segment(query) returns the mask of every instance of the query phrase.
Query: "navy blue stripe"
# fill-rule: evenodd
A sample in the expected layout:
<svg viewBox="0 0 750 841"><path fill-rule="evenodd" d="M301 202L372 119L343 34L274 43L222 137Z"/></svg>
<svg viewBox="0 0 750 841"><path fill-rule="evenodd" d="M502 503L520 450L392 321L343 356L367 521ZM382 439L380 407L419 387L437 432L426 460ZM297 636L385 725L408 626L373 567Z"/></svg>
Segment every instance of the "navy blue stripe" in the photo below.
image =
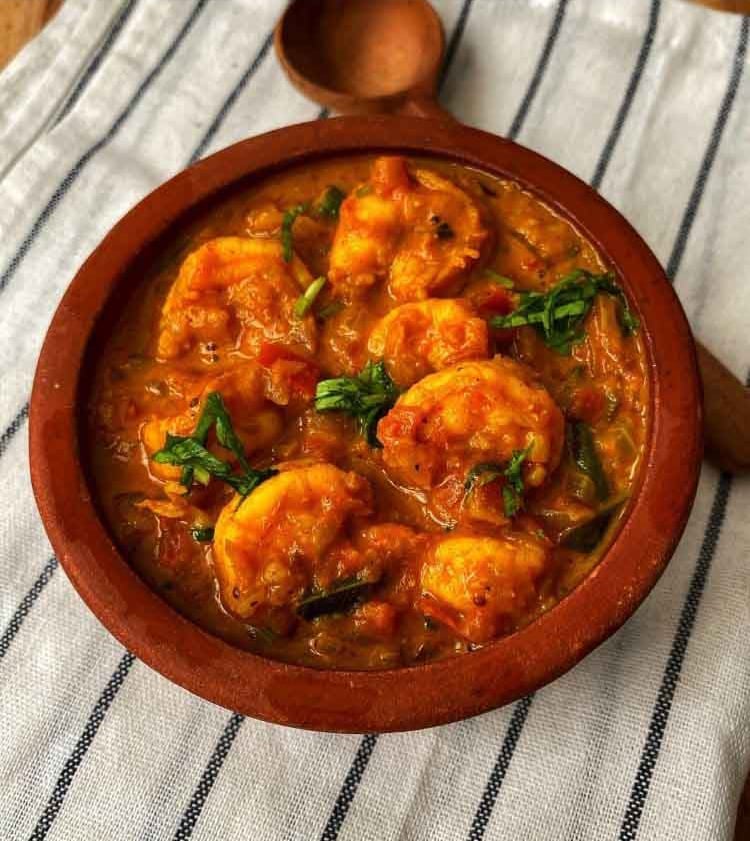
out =
<svg viewBox="0 0 750 841"><path fill-rule="evenodd" d="M181 841L190 837L199 817L206 799L218 776L222 764L232 745L236 731L243 720L241 716L235 715L230 720L206 768L182 818L174 840ZM323 839L336 839L355 794L357 787L377 741L375 733L364 737L343 784L323 834ZM464 29L472 0L465 0L447 55L442 74L447 73ZM318 112L317 119L327 119L331 113L325 106ZM201 144L196 151L196 155L206 147Z"/></svg>
<svg viewBox="0 0 750 841"><path fill-rule="evenodd" d="M732 486L732 477L724 472L720 478L696 565L682 610L652 714L636 775L619 834L620 841L634 841L648 794L654 770L659 754L690 638L713 559L720 537Z"/></svg>
<svg viewBox="0 0 750 841"><path fill-rule="evenodd" d="M615 149L631 107L654 41L659 19L661 0L652 0L650 9L649 20L645 35L622 102L618 111L612 128L602 151L590 183L593 188L598 190L600 186Z"/></svg>
<svg viewBox="0 0 750 841"><path fill-rule="evenodd" d="M377 745L378 734L367 734L363 738L344 781L321 837L321 841L336 841L372 753ZM438 85L438 89L442 88L453 63L466 27L473 0L464 0L463 4L449 42ZM323 118L328 116L328 109L323 109L318 117Z"/></svg>
<svg viewBox="0 0 750 841"><path fill-rule="evenodd" d="M5 630L0 638L0 661L6 655L12 642L18 633L24 621L37 599L51 579L58 566L57 558L52 556L47 562L39 575L14 612Z"/></svg>
<svg viewBox="0 0 750 841"><path fill-rule="evenodd" d="M70 95L60 110L53 124L58 125L68 114L78 101L116 40L118 36L130 17L136 5L139 0L127 0L126 4L121 11L96 54L78 81Z"/></svg>
<svg viewBox="0 0 750 841"><path fill-rule="evenodd" d="M219 111L189 159L189 163L195 162L203 153L220 128L224 120L240 94L260 65L267 53L272 42L272 35L269 35L263 44L258 54L223 103ZM28 416L28 402L0 437L0 456L2 456L10 441L19 430L23 422Z"/></svg>
<svg viewBox="0 0 750 841"><path fill-rule="evenodd" d="M234 713L229 719L214 749L207 765L184 813L179 826L174 836L174 841L185 841L191 837L196 824L211 790L244 720L242 715Z"/></svg>
<svg viewBox="0 0 750 841"><path fill-rule="evenodd" d="M555 14L532 78L509 130L508 137L515 141L523 126L529 111L544 77L552 53L560 31L568 4L568 0L560 0L556 8Z"/></svg>
<svg viewBox="0 0 750 841"><path fill-rule="evenodd" d="M528 715L534 696L530 695L520 700L516 704L501 748L489 777L473 820L468 837L469 841L481 841L485 834L491 815Z"/></svg>
<svg viewBox="0 0 750 841"><path fill-rule="evenodd" d="M134 656L126 651L93 708L85 727L56 782L51 796L30 837L30 841L42 841L47 835L62 805L76 773L95 737L111 705L135 661Z"/></svg>
<svg viewBox="0 0 750 841"><path fill-rule="evenodd" d="M522 699L517 703L502 745L476 811L468 837L470 841L479 841L484 835L514 752L527 718L529 710L535 696L533 694ZM652 0L649 23L631 76L612 128L605 142L596 171L599 181L603 178L610 161L618 139L630 112L630 107L647 61L654 38L658 19L660 0ZM545 60L546 45L538 64L548 62L549 54ZM547 43L556 38L551 30ZM564 11L558 8L561 23ZM539 74L535 73L531 85L535 84L534 80Z"/></svg>
<svg viewBox="0 0 750 841"><path fill-rule="evenodd" d="M72 754L68 758L56 783L51 796L31 836L31 841L41 841L47 834L61 808L68 790L78 769L94 739L107 711L128 674L135 660L132 654L126 652L97 702L77 743ZM17 632L18 628L54 570L43 573L21 603L17 627L12 632L11 639ZM186 35L199 10L205 5L206 0L199 0L190 17L160 62L159 67L174 53L178 40ZM220 111L221 119L213 121L208 131L213 136L236 99L237 86ZM18 428L28 413L28 408L24 407L14 422ZM133 100L124 114L132 109ZM142 95L143 84L136 95ZM9 433L8 440L13 436L15 430ZM248 76L241 81L243 85L247 82ZM153 70L147 79L155 76ZM225 750L231 746L231 739ZM200 813L199 808L195 817Z"/></svg>
<svg viewBox="0 0 750 841"><path fill-rule="evenodd" d="M199 14L206 5L207 0L198 0L190 15L154 68L150 71L133 96L102 138L94 143L79 159L57 187L44 208L34 222L29 233L22 242L19 248L0 278L0 293L4 290L25 258L40 233L62 199L83 171L91 159L114 138L125 121L142 98L145 93L171 59L195 22Z"/></svg>
<svg viewBox="0 0 750 841"><path fill-rule="evenodd" d="M636 836L665 733L674 697L707 578L719 540L732 487L732 477L722 473L714 498L708 523L662 679L619 835L620 841L633 841ZM668 270L669 277L673 280L679 268L693 222L727 121L741 80L746 56L750 17L743 17L739 38L726 92L683 218L672 253Z"/></svg>
<svg viewBox="0 0 750 841"><path fill-rule="evenodd" d="M362 738L353 762L346 776L342 787L321 836L321 841L336 841L359 785L362 779L377 741L377 734L367 734Z"/></svg>
<svg viewBox="0 0 750 841"><path fill-rule="evenodd" d="M207 798L219 774L224 761L230 750L239 729L244 720L243 716L235 713L230 718L214 749L211 757L187 806L174 836L174 841L183 841L191 837ZM324 108L319 113L318 118L323 119L328 117L328 109ZM197 157L206 144L200 143L192 158ZM241 81L243 88L252 74L245 73ZM236 100L238 92L236 88L229 97L232 103ZM259 64L256 57L251 67L256 69ZM267 51L265 44L260 53L261 58ZM220 114L225 116L228 109L222 107ZM216 130L212 124L210 131L214 135Z"/></svg>
<svg viewBox="0 0 750 841"><path fill-rule="evenodd" d="M16 434L20 429L28 417L29 409L29 405L27 402L16 415L8 426L0 436L0 458L4 454Z"/></svg>
<svg viewBox="0 0 750 841"><path fill-rule="evenodd" d="M681 222L679 230L666 270L667 275L673 283L678 272L691 230L697 214L707 181L712 169L724 130L733 105L741 80L747 53L748 39L748 32L750 17L745 16L741 23L738 43L728 83L709 141Z"/></svg>
<svg viewBox="0 0 750 841"><path fill-rule="evenodd" d="M218 131L224 120L248 82L259 68L267 54L273 42L273 33L269 33L253 60L228 96L200 142L190 157L190 164L202 156L205 150Z"/></svg>
<svg viewBox="0 0 750 841"><path fill-rule="evenodd" d="M468 18L470 13L473 0L464 0L452 34L447 47L443 64L438 81L438 91L442 88L452 65L464 33Z"/></svg>

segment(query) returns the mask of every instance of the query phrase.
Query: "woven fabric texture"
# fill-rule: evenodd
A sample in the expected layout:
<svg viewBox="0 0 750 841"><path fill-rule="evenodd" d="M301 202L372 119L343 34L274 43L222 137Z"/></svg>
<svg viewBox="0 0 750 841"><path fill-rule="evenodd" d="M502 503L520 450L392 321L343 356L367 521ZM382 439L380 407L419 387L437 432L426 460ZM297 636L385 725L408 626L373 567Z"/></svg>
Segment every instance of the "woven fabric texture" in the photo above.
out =
<svg viewBox="0 0 750 841"><path fill-rule="evenodd" d="M32 498L27 457L27 414L34 364L53 310L78 267L114 222L146 193L195 159L251 134L326 115L291 88L272 53L271 32L282 6L266 0L67 0L59 16L0 76L0 484L6 500L0 520L0 834L2 839L342 839L530 839L729 840L750 754L750 517L750 484L705 468L687 532L659 585L624 628L567 675L516 705L453 725L410 734L349 736L306 733L249 720L202 701L166 681L124 651L85 608L52 555ZM595 185L639 229L667 269L698 336L744 380L750 363L750 82L747 19L668 0L439 0L449 44L442 99L459 119L537 149Z"/></svg>

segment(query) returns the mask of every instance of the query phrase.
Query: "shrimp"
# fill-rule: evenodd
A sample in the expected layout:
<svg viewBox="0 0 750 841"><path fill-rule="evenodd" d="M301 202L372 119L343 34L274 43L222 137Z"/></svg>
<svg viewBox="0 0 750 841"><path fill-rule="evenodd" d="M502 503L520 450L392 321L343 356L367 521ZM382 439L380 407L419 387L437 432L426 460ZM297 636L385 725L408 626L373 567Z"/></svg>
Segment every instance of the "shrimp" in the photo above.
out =
<svg viewBox="0 0 750 841"><path fill-rule="evenodd" d="M374 579L379 573L367 566L368 562L346 539L346 528L352 519L371 513L371 491L367 481L355 473L343 471L329 464L321 463L290 468L266 481L241 503L236 497L222 510L215 528L214 551L214 568L223 605L233 615L261 626L276 612L293 610L306 590L313 586L325 588L337 580L366 572Z"/></svg>
<svg viewBox="0 0 750 841"><path fill-rule="evenodd" d="M261 366L252 362L248 362L239 368L211 379L180 415L164 418L152 418L143 424L140 431L140 439L147 458L148 467L152 477L165 481L177 482L181 475L181 468L175 466L153 462L150 457L165 445L167 434L189 436L194 430L208 395L213 392L221 394L236 431L248 454L270 446L280 435L284 426L280 410L268 400L269 387L267 374ZM231 454L222 450L221 458L229 458Z"/></svg>
<svg viewBox="0 0 750 841"><path fill-rule="evenodd" d="M430 170L418 169L411 176L402 157L382 157L375 161L370 182L357 190L341 204L339 222L331 251L328 277L335 290L344 298L353 299L381 279L387 279L389 293L399 301L423 300L433 295L457 292L463 279L479 258L483 246L488 242L489 230L483 223L480 208L470 196L448 179Z"/></svg>
<svg viewBox="0 0 750 841"><path fill-rule="evenodd" d="M293 304L312 281L312 276L299 258L294 254L289 264L283 260L281 244L277 240L234 237L220 237L207 242L186 258L163 306L160 323L157 354L162 359L172 359L182 356L197 344L236 347L249 357L257 356L263 343L279 343L312 355L317 347L317 332L313 316L295 317Z"/></svg>
<svg viewBox="0 0 750 841"><path fill-rule="evenodd" d="M368 353L374 359L384 359L389 374L400 387L410 386L429 373L443 369L465 360L488 358L488 338L486 321L475 316L470 305L459 299L430 299L426 301L404 304L392 310L376 324L369 336Z"/></svg>
<svg viewBox="0 0 750 841"><path fill-rule="evenodd" d="M422 595L418 604L424 613L446 624L473 643L484 643L512 630L533 605L538 596L537 583L546 566L548 551L543 540L525 533L509 533L501 537L470 535L447 536L436 541L427 556L421 569L420 582Z"/></svg>
<svg viewBox="0 0 750 841"><path fill-rule="evenodd" d="M388 414L379 422L377 435L383 446L382 455L385 466L391 476L408 487L430 492L442 485L449 498L444 504L450 509L460 505L465 480L470 469L480 462L507 462L517 450L528 450L522 469L526 487L537 487L545 481L560 461L564 434L563 414L529 367L510 359L498 356L490 360L464 362L425 377L401 396Z"/></svg>

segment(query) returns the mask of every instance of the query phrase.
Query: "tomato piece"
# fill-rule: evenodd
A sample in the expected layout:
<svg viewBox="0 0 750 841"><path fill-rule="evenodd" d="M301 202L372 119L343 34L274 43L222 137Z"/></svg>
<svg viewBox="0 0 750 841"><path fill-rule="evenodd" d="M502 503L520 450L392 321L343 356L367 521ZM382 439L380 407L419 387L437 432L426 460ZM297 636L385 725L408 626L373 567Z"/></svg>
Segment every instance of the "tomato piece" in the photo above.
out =
<svg viewBox="0 0 750 841"><path fill-rule="evenodd" d="M605 405L605 399L604 395L600 389L594 386L584 386L577 389L573 394L569 411L571 416L589 423L595 423L602 415Z"/></svg>
<svg viewBox="0 0 750 841"><path fill-rule="evenodd" d="M264 342L261 347L258 359L261 365L273 371L274 378L282 378L292 396L310 401L314 396L320 374L318 366L312 361L280 344Z"/></svg>
<svg viewBox="0 0 750 841"><path fill-rule="evenodd" d="M372 183L378 196L386 198L391 196L395 197L402 192L407 192L413 187L404 158L384 156L376 160L373 166L372 177Z"/></svg>
<svg viewBox="0 0 750 841"><path fill-rule="evenodd" d="M486 317L494 315L505 315L511 312L514 308L514 302L511 291L499 285L493 285L483 290L481 295L476 296L475 301L481 315Z"/></svg>

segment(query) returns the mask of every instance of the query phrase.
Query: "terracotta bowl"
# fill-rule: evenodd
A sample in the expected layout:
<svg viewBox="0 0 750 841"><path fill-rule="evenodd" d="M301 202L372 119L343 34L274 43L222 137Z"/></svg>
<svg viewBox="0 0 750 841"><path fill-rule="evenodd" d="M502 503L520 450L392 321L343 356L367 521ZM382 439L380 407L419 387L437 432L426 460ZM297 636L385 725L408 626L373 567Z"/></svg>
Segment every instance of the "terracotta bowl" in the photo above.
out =
<svg viewBox="0 0 750 841"><path fill-rule="evenodd" d="M31 403L30 436L31 474L37 502L53 547L75 588L98 618L124 646L163 675L200 696L225 707L263 720L312 729L351 732L407 730L454 721L510 703L560 676L614 632L632 614L662 573L684 528L695 493L702 451L701 398L692 337L683 311L657 260L633 228L587 185L554 163L507 140L459 124L404 117L346 117L297 125L243 141L200 162L170 180L138 204L110 232L79 271L54 316L39 359ZM119 301L134 290L127 277L135 259L159 245L199 204L212 201L241 180L245 185L281 169L333 155L384 151L445 158L520 182L577 227L616 269L641 319L650 380L650 427L644 459L622 528L597 567L579 587L532 624L473 653L422 665L376 672L323 671L276 662L233 647L200 629L174 610L144 583L123 558L98 514L81 452L86 444L79 439L91 365L107 325L116 316Z"/></svg>

